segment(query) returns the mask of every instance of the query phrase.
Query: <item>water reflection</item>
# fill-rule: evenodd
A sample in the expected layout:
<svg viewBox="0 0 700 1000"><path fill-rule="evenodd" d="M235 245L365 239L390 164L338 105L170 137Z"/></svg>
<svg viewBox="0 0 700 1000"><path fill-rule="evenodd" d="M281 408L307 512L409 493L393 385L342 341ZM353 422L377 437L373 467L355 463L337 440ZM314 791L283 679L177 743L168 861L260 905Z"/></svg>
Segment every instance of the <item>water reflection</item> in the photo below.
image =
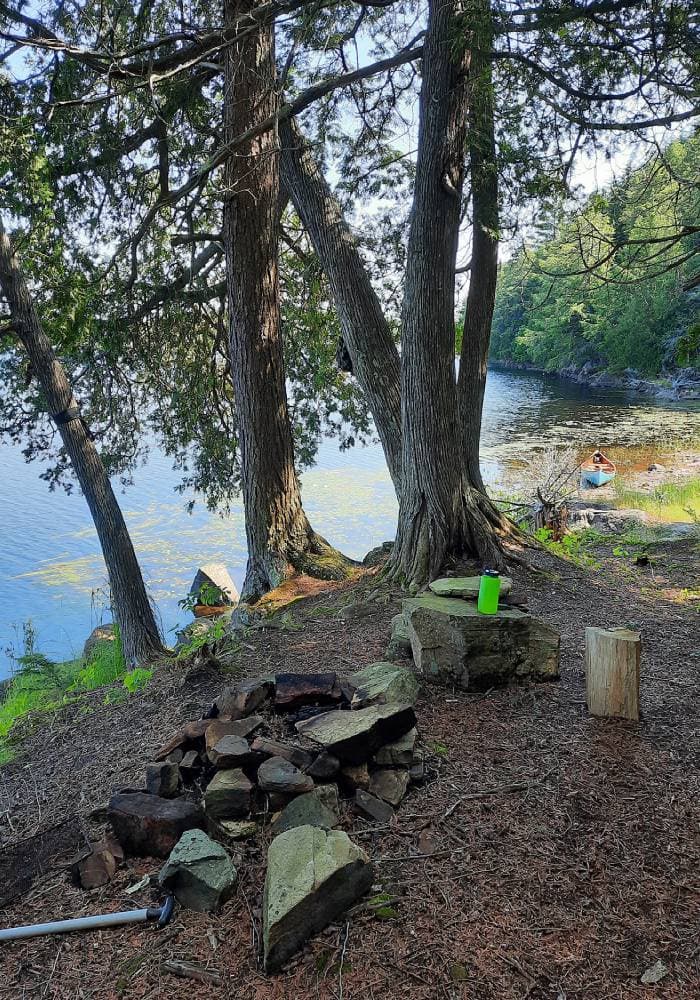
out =
<svg viewBox="0 0 700 1000"><path fill-rule="evenodd" d="M37 465L25 465L20 448L0 447L5 474L0 483L0 505L3 527L0 555L0 676L10 667L2 651L10 644L17 645L15 627L30 616L37 627L40 648L49 656L62 658L79 653L85 636L98 618L102 597L92 592L106 585L105 571L86 505L80 495L50 494ZM668 402L601 390L593 392L564 381L550 380L527 373L491 372L487 381L481 454L486 481L493 487L508 492L529 479L534 452L552 445L574 445L582 454L601 444L622 467L661 457L665 448L700 436L700 404ZM220 519L197 506L191 516L183 509L187 498L173 492L180 478L166 457L155 451L121 500L139 557L167 632L184 619L176 602L186 591L199 561L224 559L237 585L241 585L245 562L245 536L240 502L234 505L230 518ZM303 475L302 484L305 506L315 528L356 559L394 533L397 505L379 445L339 452L333 440L322 442L317 466Z"/></svg>

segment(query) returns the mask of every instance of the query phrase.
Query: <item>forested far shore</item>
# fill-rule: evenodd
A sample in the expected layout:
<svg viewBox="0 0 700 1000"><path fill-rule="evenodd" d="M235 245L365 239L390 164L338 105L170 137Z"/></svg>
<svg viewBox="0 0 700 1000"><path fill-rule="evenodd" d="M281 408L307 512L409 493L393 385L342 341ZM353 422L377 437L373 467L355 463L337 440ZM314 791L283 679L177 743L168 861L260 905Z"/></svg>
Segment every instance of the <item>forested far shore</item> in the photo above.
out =
<svg viewBox="0 0 700 1000"><path fill-rule="evenodd" d="M578 211L553 216L540 230L535 241L524 242L500 270L491 339L491 360L536 366L544 371L589 368L618 373L630 368L646 377L688 368L700 369L700 224L700 136L696 134L657 151L639 168L630 170L604 190L592 194Z"/></svg>

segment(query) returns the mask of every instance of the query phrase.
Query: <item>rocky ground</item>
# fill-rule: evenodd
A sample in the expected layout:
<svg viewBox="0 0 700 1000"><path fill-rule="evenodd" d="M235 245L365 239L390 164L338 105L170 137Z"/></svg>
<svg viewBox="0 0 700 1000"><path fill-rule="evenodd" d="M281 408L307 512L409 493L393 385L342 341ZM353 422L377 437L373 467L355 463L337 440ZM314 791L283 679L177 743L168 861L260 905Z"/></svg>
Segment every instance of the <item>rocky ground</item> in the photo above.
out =
<svg viewBox="0 0 700 1000"><path fill-rule="evenodd" d="M253 842L235 859L240 875L235 893L216 916L180 910L166 930L140 925L62 938L45 938L5 945L0 954L0 996L11 998L265 998L468 998L488 1000L657 997L690 1000L700 995L700 833L699 554L697 540L687 539L648 547L642 559L610 540L588 556L593 565L576 566L537 552L532 568L515 567L515 595L562 634L561 681L468 694L441 689L424 690L415 709L430 776L427 783L412 790L388 825L354 817L351 836L376 861L376 878L368 902L315 938L281 974L267 978L260 967L261 902L266 842ZM6 848L78 813L92 834L100 834L111 792L142 783L145 766L172 731L207 708L224 683L283 671L350 673L382 656L402 596L369 573L356 581L296 602L275 617L274 626L249 632L222 671L178 663L163 665L145 691L121 705L105 706L102 691L26 728L17 758L0 771L0 842ZM586 713L582 657L584 627L591 624L642 628L642 720L639 724L594 719ZM2 926L157 904L163 897L156 885L126 891L162 867L162 861L128 859L108 886L88 892L73 886L65 870L52 868L0 914ZM178 962L194 962L206 981L177 979ZM4 863L0 852L0 873L5 891L21 873Z"/></svg>

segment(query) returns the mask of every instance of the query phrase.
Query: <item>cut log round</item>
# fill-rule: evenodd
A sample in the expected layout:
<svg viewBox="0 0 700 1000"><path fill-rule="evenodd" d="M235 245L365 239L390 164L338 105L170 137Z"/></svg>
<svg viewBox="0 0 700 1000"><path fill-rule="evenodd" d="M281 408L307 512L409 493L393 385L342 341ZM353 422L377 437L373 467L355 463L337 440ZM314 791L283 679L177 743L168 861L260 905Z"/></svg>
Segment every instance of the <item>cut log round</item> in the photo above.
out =
<svg viewBox="0 0 700 1000"><path fill-rule="evenodd" d="M588 627L585 636L586 647L585 651L587 698L589 712L595 716L618 717L639 721L639 699L641 640L640 633L623 628L609 629Z"/></svg>

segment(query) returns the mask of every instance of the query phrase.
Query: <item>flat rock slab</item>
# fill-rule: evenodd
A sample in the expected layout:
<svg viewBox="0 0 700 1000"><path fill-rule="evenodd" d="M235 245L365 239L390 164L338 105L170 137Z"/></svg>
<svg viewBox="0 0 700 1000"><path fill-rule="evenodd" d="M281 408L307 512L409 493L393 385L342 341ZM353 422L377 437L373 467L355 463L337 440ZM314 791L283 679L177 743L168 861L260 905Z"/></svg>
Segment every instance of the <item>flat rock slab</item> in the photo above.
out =
<svg viewBox="0 0 700 1000"><path fill-rule="evenodd" d="M289 802L272 824L272 835L277 835L295 827L308 825L327 829L331 829L338 825L339 819L338 814L325 803L320 795L315 791L300 795Z"/></svg>
<svg viewBox="0 0 700 1000"><path fill-rule="evenodd" d="M315 754L299 747L263 737L256 737L253 742L251 748L255 753L270 757L282 757L301 769L308 769L315 759Z"/></svg>
<svg viewBox="0 0 700 1000"><path fill-rule="evenodd" d="M419 693L419 682L412 670L391 662L381 661L370 664L351 676L350 681L356 689L352 699L352 709L359 708L375 703L415 704Z"/></svg>
<svg viewBox="0 0 700 1000"><path fill-rule="evenodd" d="M207 787L204 796L205 809L208 816L215 820L238 819L246 817L250 810L253 785L241 769L219 770Z"/></svg>
<svg viewBox="0 0 700 1000"><path fill-rule="evenodd" d="M307 825L291 829L277 836L268 849L268 863L263 902L263 930L264 964L266 972L276 972L311 937L337 918L368 891L373 881L374 869L366 854L341 831L329 831Z"/></svg>
<svg viewBox="0 0 700 1000"><path fill-rule="evenodd" d="M191 749L200 749L206 732L212 721L211 719L200 719L185 724L167 743L162 746L155 756L155 761L162 761L176 750L181 749L185 752Z"/></svg>
<svg viewBox="0 0 700 1000"><path fill-rule="evenodd" d="M379 769L372 774L369 789L370 793L393 806L398 806L406 794L410 781L408 772L404 770L386 769Z"/></svg>
<svg viewBox="0 0 700 1000"><path fill-rule="evenodd" d="M368 760L384 744L394 742L413 728L417 722L412 705L392 704L378 704L354 711L333 711L296 724L297 731L304 736L320 744L344 763L357 764Z"/></svg>
<svg viewBox="0 0 700 1000"><path fill-rule="evenodd" d="M108 816L117 839L127 854L143 856L167 857L184 832L202 826L205 818L197 805L184 797L167 799L143 792L116 793L109 801Z"/></svg>
<svg viewBox="0 0 700 1000"><path fill-rule="evenodd" d="M210 912L216 909L230 894L235 884L237 875L236 870L224 848L212 840L202 830L191 830L183 834L159 875L159 883L173 893L180 904L186 908L200 912Z"/></svg>
<svg viewBox="0 0 700 1000"><path fill-rule="evenodd" d="M438 596L474 600L478 598L481 576L470 576L468 577L454 577L442 578L432 581L429 585L429 589ZM500 598L508 595L512 588L512 578L505 576L500 576Z"/></svg>
<svg viewBox="0 0 700 1000"><path fill-rule="evenodd" d="M289 795L297 795L309 792L314 788L314 783L312 778L304 773L288 760L280 757L272 757L262 763L258 770L257 779L260 789L267 792Z"/></svg>
<svg viewBox="0 0 700 1000"><path fill-rule="evenodd" d="M252 752L246 740L238 736L230 735L221 738L208 752L209 759L214 766L221 769L239 768L251 762L255 756Z"/></svg>
<svg viewBox="0 0 700 1000"><path fill-rule="evenodd" d="M457 599L425 594L403 600L403 612L409 628L415 666L422 679L468 690L480 690L521 680L546 681L556 679L559 673L559 635L552 627L516 608L501 608L496 615L480 615L474 603Z"/></svg>
<svg viewBox="0 0 700 1000"><path fill-rule="evenodd" d="M302 706L317 704L331 704L340 702L343 696L341 687L336 674L332 672L312 674L284 673L277 674L275 680L275 707L285 710L289 710Z"/></svg>
<svg viewBox="0 0 700 1000"><path fill-rule="evenodd" d="M258 831L258 824L252 820L220 820L210 824L210 832L227 843L234 843L239 841L248 839L256 835Z"/></svg>

